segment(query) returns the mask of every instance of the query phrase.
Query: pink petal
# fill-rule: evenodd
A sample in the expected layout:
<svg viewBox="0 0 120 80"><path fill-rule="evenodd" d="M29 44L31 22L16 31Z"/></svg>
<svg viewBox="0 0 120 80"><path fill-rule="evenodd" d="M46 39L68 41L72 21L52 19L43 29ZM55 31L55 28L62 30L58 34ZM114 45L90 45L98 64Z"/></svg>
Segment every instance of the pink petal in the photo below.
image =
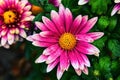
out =
<svg viewBox="0 0 120 80"><path fill-rule="evenodd" d="M79 0L78 3L78 5L83 5L87 3L88 3L89 0Z"/></svg>
<svg viewBox="0 0 120 80"><path fill-rule="evenodd" d="M6 44L2 46L5 48L8 49L10 48L10 45Z"/></svg>
<svg viewBox="0 0 120 80"><path fill-rule="evenodd" d="M35 22L35 24L40 30L44 31L48 31L48 29L43 23L39 22Z"/></svg>
<svg viewBox="0 0 120 80"><path fill-rule="evenodd" d="M79 33L80 33L80 32L85 26L88 20L88 16L83 16L82 19L81 23L77 31L76 30L76 34Z"/></svg>
<svg viewBox="0 0 120 80"><path fill-rule="evenodd" d="M81 31L80 33L85 33L89 31L95 24L96 23L98 18L96 17L93 18L89 20Z"/></svg>
<svg viewBox="0 0 120 80"><path fill-rule="evenodd" d="M80 76L82 72L80 69L76 69L75 72L76 72L78 76Z"/></svg>
<svg viewBox="0 0 120 80"><path fill-rule="evenodd" d="M2 6L6 3L5 2L4 0L0 0L0 6Z"/></svg>
<svg viewBox="0 0 120 80"><path fill-rule="evenodd" d="M59 10L59 14L62 21L63 19L63 23L65 20L65 14L64 16L65 12L65 9L63 5L61 4L60 3Z"/></svg>
<svg viewBox="0 0 120 80"><path fill-rule="evenodd" d="M21 21L21 22L30 21L32 20L32 17L28 17L30 16L26 17L23 17Z"/></svg>
<svg viewBox="0 0 120 80"><path fill-rule="evenodd" d="M76 49L80 52L85 54L92 55L99 56L99 51L100 53L99 49L92 45L86 42L83 42L81 41L77 44Z"/></svg>
<svg viewBox="0 0 120 80"><path fill-rule="evenodd" d="M56 43L50 43L37 41L33 41L33 43L32 44L36 46L43 47L48 47Z"/></svg>
<svg viewBox="0 0 120 80"><path fill-rule="evenodd" d="M7 36L3 36L1 39L1 45L4 46L7 42Z"/></svg>
<svg viewBox="0 0 120 80"><path fill-rule="evenodd" d="M60 66L58 66L57 71L57 79L60 80L64 72L65 71L61 70Z"/></svg>
<svg viewBox="0 0 120 80"><path fill-rule="evenodd" d="M37 58L35 62L36 63L41 63L45 61L47 61L45 60L49 57L47 56L42 54L42 55Z"/></svg>
<svg viewBox="0 0 120 80"><path fill-rule="evenodd" d="M8 30L9 29L5 29L1 31L1 36L5 36L7 34Z"/></svg>
<svg viewBox="0 0 120 80"><path fill-rule="evenodd" d="M25 31L21 29L20 32L20 34L19 35L24 38L28 37L27 36L26 32Z"/></svg>
<svg viewBox="0 0 120 80"><path fill-rule="evenodd" d="M46 27L50 30L57 33L58 34L59 33L56 27L53 22L46 17L43 16L42 19Z"/></svg>
<svg viewBox="0 0 120 80"><path fill-rule="evenodd" d="M72 26L70 30L71 33L75 33L78 29L80 25L82 20L82 16L80 15L76 17L72 24Z"/></svg>
<svg viewBox="0 0 120 80"><path fill-rule="evenodd" d="M84 68L84 61L80 55L81 54L83 53L80 53L76 50L75 49L76 56L78 60L79 63L79 67L82 71ZM77 68L77 70L78 70L78 69Z"/></svg>
<svg viewBox="0 0 120 80"><path fill-rule="evenodd" d="M45 37L58 37L58 35L53 32L49 31L42 31L44 32L40 32L40 36Z"/></svg>
<svg viewBox="0 0 120 80"><path fill-rule="evenodd" d="M58 64L59 60L60 59L56 59L54 62L50 63L47 67L47 72L49 72L54 68L56 68L54 67Z"/></svg>
<svg viewBox="0 0 120 80"><path fill-rule="evenodd" d="M25 12L26 11L29 11L31 9L31 5L28 5L24 7Z"/></svg>
<svg viewBox="0 0 120 80"><path fill-rule="evenodd" d="M88 35L86 34L78 34L80 35L76 35L76 39L82 41L89 42L93 42L95 40L93 39Z"/></svg>
<svg viewBox="0 0 120 80"><path fill-rule="evenodd" d="M83 71L83 74L84 72L87 76L88 74L88 68L86 66Z"/></svg>
<svg viewBox="0 0 120 80"><path fill-rule="evenodd" d="M8 42L10 45L13 44L14 40L14 35L9 33L7 34Z"/></svg>
<svg viewBox="0 0 120 80"><path fill-rule="evenodd" d="M86 55L84 54L80 54L84 62L85 66L90 67L90 63Z"/></svg>
<svg viewBox="0 0 120 80"><path fill-rule="evenodd" d="M63 70L68 70L70 63L69 62L67 50L66 52L64 51L60 56L60 68Z"/></svg>
<svg viewBox="0 0 120 80"><path fill-rule="evenodd" d="M117 3L114 7L111 13L111 17L112 16L119 10L120 10L120 3Z"/></svg>
<svg viewBox="0 0 120 80"><path fill-rule="evenodd" d="M22 0L22 2L21 0L19 5L22 10L26 5L28 2L27 0Z"/></svg>
<svg viewBox="0 0 120 80"><path fill-rule="evenodd" d="M47 64L51 63L57 59L63 52L63 50L59 48L49 56L46 61Z"/></svg>
<svg viewBox="0 0 120 80"><path fill-rule="evenodd" d="M53 21L60 32L61 33L65 32L64 25L62 20L59 15L56 11L52 10L51 12L51 16L52 20Z"/></svg>
<svg viewBox="0 0 120 80"><path fill-rule="evenodd" d="M64 16L65 14L65 27L67 32L68 32L72 24L73 18L72 20L72 15L71 11L67 8L66 8L65 12Z"/></svg>
<svg viewBox="0 0 120 80"><path fill-rule="evenodd" d="M72 65L74 69L79 69L79 63L75 52L73 51L72 51L68 53L69 58Z"/></svg>
<svg viewBox="0 0 120 80"><path fill-rule="evenodd" d="M58 39L53 37L43 37L39 35L39 38L37 38L38 41L50 43L48 42L57 43L58 43ZM34 38L32 39L37 39L35 38ZM34 36L34 35L33 34L33 36Z"/></svg>
<svg viewBox="0 0 120 80"><path fill-rule="evenodd" d="M88 33L86 34L92 38L92 39L96 40L102 37L104 34L103 32L90 32L92 33Z"/></svg>
<svg viewBox="0 0 120 80"><path fill-rule="evenodd" d="M19 36L17 35L15 35L15 41L18 41L19 40Z"/></svg>
<svg viewBox="0 0 120 80"><path fill-rule="evenodd" d="M22 16L31 16L32 12L31 11L27 11L23 13Z"/></svg>
<svg viewBox="0 0 120 80"><path fill-rule="evenodd" d="M59 40L53 37L43 37L39 35L41 34L35 34L26 38L30 41L36 42L34 41L37 41L43 43L57 43L58 41Z"/></svg>
<svg viewBox="0 0 120 80"><path fill-rule="evenodd" d="M53 53L59 48L58 44L54 44L56 45L52 45L44 50L43 53L45 55L52 55L52 53Z"/></svg>
<svg viewBox="0 0 120 80"><path fill-rule="evenodd" d="M26 39L29 41L34 41L33 37L32 39L32 34L30 37L29 35Z"/></svg>
<svg viewBox="0 0 120 80"><path fill-rule="evenodd" d="M32 41L40 41L40 34L35 34L30 37L34 40Z"/></svg>

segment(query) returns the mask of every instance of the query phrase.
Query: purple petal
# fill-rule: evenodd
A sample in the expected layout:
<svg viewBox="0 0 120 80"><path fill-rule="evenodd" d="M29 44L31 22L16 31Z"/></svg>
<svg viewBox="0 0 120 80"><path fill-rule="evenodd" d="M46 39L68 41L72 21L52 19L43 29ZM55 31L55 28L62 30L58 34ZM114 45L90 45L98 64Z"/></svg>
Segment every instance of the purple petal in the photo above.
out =
<svg viewBox="0 0 120 80"><path fill-rule="evenodd" d="M57 7L61 4L61 0L48 0L49 2L50 3Z"/></svg>
<svg viewBox="0 0 120 80"><path fill-rule="evenodd" d="M111 13L111 17L112 16L119 10L120 10L120 3L119 3L115 5Z"/></svg>

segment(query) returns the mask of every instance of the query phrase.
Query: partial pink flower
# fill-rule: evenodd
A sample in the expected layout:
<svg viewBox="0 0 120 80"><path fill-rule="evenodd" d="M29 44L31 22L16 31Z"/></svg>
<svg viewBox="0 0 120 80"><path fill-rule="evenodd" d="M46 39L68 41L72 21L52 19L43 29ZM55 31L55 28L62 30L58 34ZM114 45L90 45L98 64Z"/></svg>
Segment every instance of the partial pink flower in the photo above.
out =
<svg viewBox="0 0 120 80"><path fill-rule="evenodd" d="M100 32L88 32L95 24L96 23L98 18L97 17L91 18L93 19L88 20L88 16L84 16L78 15L74 20L71 11L67 8L65 9L62 4L61 4L59 8L59 12L57 13L56 11L52 10L51 13L51 20L44 16L42 18L43 22L35 22L36 25L42 32L27 37L27 40L32 41L32 44L36 46L42 47L46 47L42 54L35 62L35 63L39 63L46 62L47 65L48 63L47 72L50 72L56 66L58 66L57 71L57 76L58 80L62 77L63 73L68 70L69 66L72 65L78 75L81 75L82 72L86 74L88 74L88 68L86 67L90 67L90 63L88 57L87 59L87 55L92 55L99 56L99 51L100 50L93 45L89 43L91 43L98 39L102 37L104 33Z"/></svg>
<svg viewBox="0 0 120 80"><path fill-rule="evenodd" d="M116 4L113 9L111 13L111 16L113 16L117 11L119 14L120 10L120 0L114 0L114 1Z"/></svg>
<svg viewBox="0 0 120 80"><path fill-rule="evenodd" d="M79 0L78 3L78 5L83 5L89 2L89 0Z"/></svg>
<svg viewBox="0 0 120 80"><path fill-rule="evenodd" d="M50 3L57 7L61 4L61 0L48 0L49 2Z"/></svg>
<svg viewBox="0 0 120 80"><path fill-rule="evenodd" d="M8 46L19 40L20 37L26 38L27 36L25 30L28 30L30 26L29 26L30 21L32 21L34 17L30 14L32 14L30 10L31 9L31 5L29 4L27 0L0 0L0 39L1 43L0 41L0 46L3 46L7 48L10 47Z"/></svg>

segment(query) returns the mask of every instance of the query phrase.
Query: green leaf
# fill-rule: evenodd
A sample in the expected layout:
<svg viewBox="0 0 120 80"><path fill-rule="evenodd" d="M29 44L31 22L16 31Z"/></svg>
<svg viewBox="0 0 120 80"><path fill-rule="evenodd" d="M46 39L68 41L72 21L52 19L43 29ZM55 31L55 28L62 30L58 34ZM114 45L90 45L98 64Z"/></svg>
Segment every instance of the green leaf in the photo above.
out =
<svg viewBox="0 0 120 80"><path fill-rule="evenodd" d="M116 80L120 80L120 75L119 75Z"/></svg>
<svg viewBox="0 0 120 80"><path fill-rule="evenodd" d="M110 18L110 22L108 26L108 30L111 31L113 31L116 26L117 22L117 18L115 16Z"/></svg>
<svg viewBox="0 0 120 80"><path fill-rule="evenodd" d="M37 5L41 5L40 4L39 0L28 0L31 4Z"/></svg>
<svg viewBox="0 0 120 80"><path fill-rule="evenodd" d="M111 66L111 70L115 72L115 70L116 72L118 68L119 69L118 65L119 67L119 62L117 61L112 61Z"/></svg>
<svg viewBox="0 0 120 80"><path fill-rule="evenodd" d="M101 70L102 70L104 74L110 71L110 66L111 62L109 57L105 56L107 57L101 57L99 61L99 65Z"/></svg>
<svg viewBox="0 0 120 80"><path fill-rule="evenodd" d="M109 23L109 18L106 16L101 16L98 22L98 27L100 30L104 30L108 27Z"/></svg>
<svg viewBox="0 0 120 80"><path fill-rule="evenodd" d="M40 13L36 16L35 17L33 21L33 22L37 21L41 21L42 19L42 15L43 17L44 13Z"/></svg>
<svg viewBox="0 0 120 80"><path fill-rule="evenodd" d="M105 45L106 39L107 41L107 36L103 36L103 37L93 42L95 43L92 43L96 46L101 50L102 50Z"/></svg>
<svg viewBox="0 0 120 80"><path fill-rule="evenodd" d="M70 80L80 80L78 76L74 75L75 76L72 76Z"/></svg>
<svg viewBox="0 0 120 80"><path fill-rule="evenodd" d="M57 9L54 5L50 4L46 4L45 6L44 4L44 10L47 12L51 12L51 10L57 10Z"/></svg>
<svg viewBox="0 0 120 80"><path fill-rule="evenodd" d="M120 42L117 40L109 40L108 43L108 47L110 51L111 51L113 56L115 56L120 57Z"/></svg>
<svg viewBox="0 0 120 80"><path fill-rule="evenodd" d="M90 0L90 2L89 2L91 6L91 10L93 13L97 13L98 15L105 14L107 11L108 7L107 7L109 3L110 5L111 0Z"/></svg>

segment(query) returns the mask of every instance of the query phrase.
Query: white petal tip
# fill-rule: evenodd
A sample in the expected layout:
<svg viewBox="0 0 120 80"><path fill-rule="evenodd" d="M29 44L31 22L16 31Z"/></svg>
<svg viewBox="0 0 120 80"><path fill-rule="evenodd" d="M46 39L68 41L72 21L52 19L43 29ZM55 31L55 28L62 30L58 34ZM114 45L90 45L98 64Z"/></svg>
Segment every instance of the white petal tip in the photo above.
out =
<svg viewBox="0 0 120 80"><path fill-rule="evenodd" d="M88 3L89 0L79 0L78 3L78 5L83 5L87 3Z"/></svg>

